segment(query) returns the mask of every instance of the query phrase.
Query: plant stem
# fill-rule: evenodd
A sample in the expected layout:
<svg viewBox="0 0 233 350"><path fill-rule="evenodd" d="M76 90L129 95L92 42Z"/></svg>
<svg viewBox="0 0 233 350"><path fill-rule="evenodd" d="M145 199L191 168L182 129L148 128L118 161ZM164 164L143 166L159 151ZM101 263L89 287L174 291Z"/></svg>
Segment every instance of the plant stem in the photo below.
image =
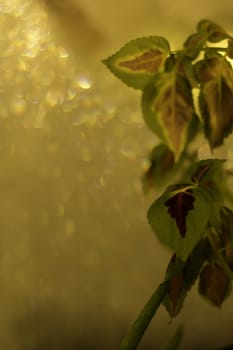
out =
<svg viewBox="0 0 233 350"><path fill-rule="evenodd" d="M128 334L126 335L121 344L119 350L135 350L145 332L150 322L157 310L164 298L166 294L167 290L167 282L162 282L152 295L142 310L133 324Z"/></svg>
<svg viewBox="0 0 233 350"><path fill-rule="evenodd" d="M168 344L165 349L166 350L176 350L178 349L182 339L183 333L183 326L181 326L183 325L179 326L172 338L170 339Z"/></svg>

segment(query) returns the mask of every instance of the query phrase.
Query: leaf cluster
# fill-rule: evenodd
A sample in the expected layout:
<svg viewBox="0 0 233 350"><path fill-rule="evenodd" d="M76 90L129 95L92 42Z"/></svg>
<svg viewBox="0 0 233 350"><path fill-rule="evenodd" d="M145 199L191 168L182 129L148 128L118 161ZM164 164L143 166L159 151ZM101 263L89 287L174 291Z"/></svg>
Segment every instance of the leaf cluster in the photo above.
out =
<svg viewBox="0 0 233 350"><path fill-rule="evenodd" d="M166 277L168 284L168 291L163 303L170 314L173 318L179 313L188 292L197 278L199 278L199 293L216 306L220 306L230 292L233 274L233 211L225 205L222 181L224 174L223 166L224 161L217 159L210 159L197 162L191 167L188 182L181 184L169 186L161 196L153 203L148 212L148 220L159 239L174 251L173 257L168 266Z"/></svg>
<svg viewBox="0 0 233 350"><path fill-rule="evenodd" d="M114 75L129 86L142 91L141 105L144 119L149 128L160 138L161 143L155 146L150 155L150 166L143 178L144 187L158 186L178 177L180 180L168 186L149 208L147 217L150 225L160 241L174 251L166 272L165 281L168 287L162 303L173 318L179 313L188 292L198 278L198 292L215 306L220 306L230 293L233 275L233 210L225 203L229 190L226 185L226 172L224 168L225 161L220 159L198 160L198 150L192 150L191 143L202 132L212 150L223 144L226 137L232 133L233 125L233 72L231 62L233 58L233 38L219 25L209 20L204 19L197 24L196 31L186 39L181 50L172 51L166 38L155 36L137 39L128 43L104 62ZM194 91L198 92L198 107L194 102Z"/></svg>
<svg viewBox="0 0 233 350"><path fill-rule="evenodd" d="M231 65L229 61L233 58L233 38L220 26L209 20L203 20L198 23L195 33L186 39L181 50L172 51L166 38L159 36L143 37L129 42L117 52L103 61L113 74L130 87L142 90L142 114L147 125L160 139L162 144L174 155L174 162L179 161L188 145L201 130L212 148L222 145L225 139L233 129L233 74ZM198 91L200 116L193 102L194 88ZM217 43L223 44L219 47L213 47Z"/></svg>

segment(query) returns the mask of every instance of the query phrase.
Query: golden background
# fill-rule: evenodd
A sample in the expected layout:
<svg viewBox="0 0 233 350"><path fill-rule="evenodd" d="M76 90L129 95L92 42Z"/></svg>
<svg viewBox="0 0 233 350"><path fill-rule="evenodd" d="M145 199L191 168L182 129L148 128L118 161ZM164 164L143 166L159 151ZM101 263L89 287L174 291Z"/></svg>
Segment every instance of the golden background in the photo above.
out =
<svg viewBox="0 0 233 350"><path fill-rule="evenodd" d="M149 296L162 278L171 253L157 241L146 220L146 211L153 199L153 195L145 197L142 191L140 177L148 166L147 155L157 140L145 127L141 116L138 92L129 89L111 75L101 62L127 41L140 36L155 34L167 37L175 49L194 30L197 21L206 17L216 21L233 33L233 0L214 1L128 0L109 1L103 0L0 0L0 9L0 229L0 350L74 350L116 349L128 329ZM184 323L186 332L181 349L214 349L233 342L232 326L233 322L232 297L228 298L220 310L209 305L193 291L189 295L180 316L171 323L164 309L159 310L139 348L146 350L162 349L178 324ZM228 148L227 155L233 157L232 150Z"/></svg>

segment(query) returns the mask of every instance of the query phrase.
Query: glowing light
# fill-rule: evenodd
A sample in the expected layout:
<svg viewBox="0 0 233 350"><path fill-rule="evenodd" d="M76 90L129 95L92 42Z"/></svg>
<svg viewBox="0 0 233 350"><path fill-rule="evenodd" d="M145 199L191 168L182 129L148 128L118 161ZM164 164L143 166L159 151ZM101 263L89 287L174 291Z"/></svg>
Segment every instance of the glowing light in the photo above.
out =
<svg viewBox="0 0 233 350"><path fill-rule="evenodd" d="M76 96L76 92L75 89L71 88L69 88L67 94L67 100L69 101L73 100Z"/></svg>
<svg viewBox="0 0 233 350"><path fill-rule="evenodd" d="M123 156L129 160L131 160L131 161L136 159L136 153L134 151L125 149L121 149L123 150L120 150L120 152Z"/></svg>
<svg viewBox="0 0 233 350"><path fill-rule="evenodd" d="M0 28L1 32L6 34L0 42L2 79L0 83L0 95L6 91L11 91L12 87L21 88L23 85L23 96L13 93L9 98L4 98L6 109L4 106L0 107L0 117L6 117L10 114L14 116L19 116L23 115L22 121L23 125L38 128L45 126L47 112L60 105L64 113L68 114L72 113L72 123L75 118L74 125L84 125L90 127L103 127L101 126L115 115L111 108L107 111L103 111L103 102L100 97L96 95L94 91L88 92L93 86L93 82L90 77L88 71L82 71L78 70L75 64L71 61L69 51L64 47L55 42L48 24L48 16L46 8L40 1L30 0L0 0L0 15L1 13ZM82 157L84 161L89 162L91 157L87 151L82 151Z"/></svg>
<svg viewBox="0 0 233 350"><path fill-rule="evenodd" d="M141 167L143 172L147 172L149 169L151 165L151 164L150 160L146 159L143 159L141 163Z"/></svg>
<svg viewBox="0 0 233 350"><path fill-rule="evenodd" d="M67 50L63 47L58 47L57 49L57 53L59 57L64 58L68 58L69 56L69 54Z"/></svg>
<svg viewBox="0 0 233 350"><path fill-rule="evenodd" d="M91 88L92 87L92 83L89 78L85 77L79 77L77 80L77 85L82 89L86 90Z"/></svg>

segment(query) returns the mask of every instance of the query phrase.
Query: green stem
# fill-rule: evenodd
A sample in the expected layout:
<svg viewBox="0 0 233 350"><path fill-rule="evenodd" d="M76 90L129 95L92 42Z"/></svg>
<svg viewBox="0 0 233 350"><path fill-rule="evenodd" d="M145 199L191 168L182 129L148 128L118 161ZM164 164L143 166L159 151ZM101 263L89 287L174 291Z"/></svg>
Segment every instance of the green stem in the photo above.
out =
<svg viewBox="0 0 233 350"><path fill-rule="evenodd" d="M233 273L223 257L215 243L211 233L210 231L207 235L213 250L215 254L218 259L219 262L223 268L227 275L230 279L231 280L233 280Z"/></svg>
<svg viewBox="0 0 233 350"><path fill-rule="evenodd" d="M223 47L213 47L215 46L211 47L207 46L208 47L204 47L199 51L204 52L211 51L215 52L219 51L223 52L227 52L227 48ZM182 50L175 50L171 51L171 54L177 54L181 53L181 54L185 53L186 50L184 49L180 49Z"/></svg>
<svg viewBox="0 0 233 350"><path fill-rule="evenodd" d="M140 313L138 317L133 324L128 334L126 335L121 344L119 350L135 350L145 332L150 322L164 298L166 294L167 290L167 282L162 282L152 295Z"/></svg>
<svg viewBox="0 0 233 350"><path fill-rule="evenodd" d="M165 349L166 350L177 350L179 348L183 335L183 326L181 326L183 325L179 326L172 338L170 339L168 344Z"/></svg>
<svg viewBox="0 0 233 350"><path fill-rule="evenodd" d="M201 51L205 51L203 52L208 51L214 51L214 52L218 51L227 52L227 48L221 47L213 47L215 46L211 47L207 46L207 47L201 49Z"/></svg>

